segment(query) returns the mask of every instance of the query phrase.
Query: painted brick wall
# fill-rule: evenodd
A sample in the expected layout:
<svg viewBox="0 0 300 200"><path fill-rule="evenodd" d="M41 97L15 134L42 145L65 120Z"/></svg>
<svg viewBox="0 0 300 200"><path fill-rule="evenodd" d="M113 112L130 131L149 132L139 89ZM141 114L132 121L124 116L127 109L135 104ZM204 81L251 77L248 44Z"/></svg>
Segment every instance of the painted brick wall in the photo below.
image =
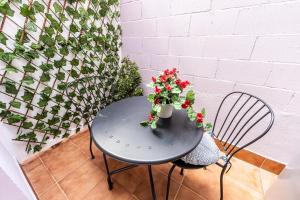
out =
<svg viewBox="0 0 300 200"><path fill-rule="evenodd" d="M122 0L121 5L121 20L123 31L123 56L127 56L136 61L141 69L144 83L149 82L152 75L156 74L162 69L169 66L177 67L184 76L193 82L198 94L197 106L206 106L209 120L213 118L218 104L224 95L231 91L240 90L249 92L261 97L272 106L276 114L276 121L271 133L261 141L250 148L252 151L282 162L288 163L296 153L300 153L300 54L300 1L291 0L181 0Z"/></svg>

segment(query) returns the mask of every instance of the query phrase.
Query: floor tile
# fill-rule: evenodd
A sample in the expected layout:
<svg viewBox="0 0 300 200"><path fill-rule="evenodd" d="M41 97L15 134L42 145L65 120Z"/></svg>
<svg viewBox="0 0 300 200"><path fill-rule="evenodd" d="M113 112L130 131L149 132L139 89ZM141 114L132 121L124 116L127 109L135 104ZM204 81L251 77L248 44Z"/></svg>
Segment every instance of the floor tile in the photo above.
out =
<svg viewBox="0 0 300 200"><path fill-rule="evenodd" d="M218 200L220 196L220 184L219 180L220 176L220 168L214 165L208 167L207 170L200 169L198 170L191 170L187 171L183 183L183 185L191 189L196 193L205 198L209 200ZM259 199L263 198L261 193L252 189L242 184L243 182L236 181L232 178L224 174L224 199L233 200L238 199L236 200L244 199L242 200Z"/></svg>
<svg viewBox="0 0 300 200"><path fill-rule="evenodd" d="M85 164L78 168L73 171L69 174L62 180L59 183L59 184L70 200L78 200L83 199L84 196L97 185L100 181L106 177L105 173L101 170L95 164L88 160Z"/></svg>
<svg viewBox="0 0 300 200"><path fill-rule="evenodd" d="M25 163L24 163L21 165L23 170L27 173L28 173L39 165L43 164L42 163L40 159L38 158L40 157L35 157L37 158L32 159L29 161Z"/></svg>
<svg viewBox="0 0 300 200"><path fill-rule="evenodd" d="M26 173L27 176L30 181L31 184L37 194L37 195L41 195L47 191L49 187L50 187L55 184L55 182L42 163L41 163L33 169L28 173Z"/></svg>
<svg viewBox="0 0 300 200"><path fill-rule="evenodd" d="M112 191L108 190L106 179L102 179L87 195L82 199L87 200L110 200L132 200L132 195L128 192L121 186L117 183L114 184L114 187Z"/></svg>
<svg viewBox="0 0 300 200"><path fill-rule="evenodd" d="M67 199L61 190L58 186L59 185L55 184L47 190L47 192L40 196L39 197L40 200L67 200Z"/></svg>
<svg viewBox="0 0 300 200"><path fill-rule="evenodd" d="M153 170L153 175L155 188L156 194L158 200L162 200L165 199L167 184L167 176L160 172L155 170ZM150 183L147 172L146 174L140 174L140 177L144 177L143 182L138 185L136 189L133 193L138 199L143 200L151 200L152 196L150 187ZM177 194L180 185L176 182L172 180L171 182L170 193L169 195L170 199L174 199L176 194Z"/></svg>
<svg viewBox="0 0 300 200"><path fill-rule="evenodd" d="M171 170L172 164L168 163L165 164L157 165L153 165L153 167L152 168L160 171L166 175L168 175L170 168ZM182 175L180 175L180 169L179 167L175 167L175 168L172 174L172 179L177 182L180 183L182 182L184 176Z"/></svg>
<svg viewBox="0 0 300 200"><path fill-rule="evenodd" d="M118 183L124 187L128 192L132 193L136 190L139 185L143 183L144 179L147 179L147 175L145 178L146 170L144 166L139 166L133 169L130 169L126 171L113 175L113 181Z"/></svg>
<svg viewBox="0 0 300 200"><path fill-rule="evenodd" d="M267 191L273 184L277 179L277 175L274 174L268 171L261 169L260 170L261 179L264 195Z"/></svg>
<svg viewBox="0 0 300 200"><path fill-rule="evenodd" d="M179 191L176 197L176 200L204 200L206 199L200 196L196 193L194 192L190 189L184 186L183 186L181 187L180 187Z"/></svg>
<svg viewBox="0 0 300 200"><path fill-rule="evenodd" d="M228 176L239 182L240 182L252 189L259 192L263 192L262 190L260 177L260 173L259 168L243 161L235 158L231 158L232 166L231 170L224 176Z"/></svg>
<svg viewBox="0 0 300 200"><path fill-rule="evenodd" d="M82 165L87 159L80 151L76 146L69 141L62 143L53 149L47 151L43 154L41 156L42 161L43 161L57 181L59 181L72 171Z"/></svg>

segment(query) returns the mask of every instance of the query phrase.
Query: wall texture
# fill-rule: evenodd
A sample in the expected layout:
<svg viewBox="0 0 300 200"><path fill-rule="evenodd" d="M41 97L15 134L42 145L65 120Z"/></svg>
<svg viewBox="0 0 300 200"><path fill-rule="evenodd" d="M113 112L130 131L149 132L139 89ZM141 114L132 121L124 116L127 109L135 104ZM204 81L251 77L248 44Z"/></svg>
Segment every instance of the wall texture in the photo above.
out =
<svg viewBox="0 0 300 200"><path fill-rule="evenodd" d="M152 75L156 74L162 69L168 67L177 67L184 76L193 82L194 87L198 94L198 106L205 106L208 113L208 118L212 119L223 96L233 90L247 91L261 97L271 105L276 115L276 121L270 133L263 139L249 149L255 152L282 162L288 163L296 152L300 152L299 146L300 138L300 18L300 1L289 0L173 0L121 0L121 18L123 33L123 45L122 54L131 58L136 61L141 69L144 83L149 82Z"/></svg>

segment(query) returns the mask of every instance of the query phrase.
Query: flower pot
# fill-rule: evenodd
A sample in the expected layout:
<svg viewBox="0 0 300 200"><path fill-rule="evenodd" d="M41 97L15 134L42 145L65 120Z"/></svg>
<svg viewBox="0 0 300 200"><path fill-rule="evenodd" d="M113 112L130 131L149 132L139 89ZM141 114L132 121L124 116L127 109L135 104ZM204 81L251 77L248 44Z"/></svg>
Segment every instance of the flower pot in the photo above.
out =
<svg viewBox="0 0 300 200"><path fill-rule="evenodd" d="M161 105L161 110L158 114L159 117L162 118L170 118L172 115L173 109L173 105L167 104L163 105Z"/></svg>

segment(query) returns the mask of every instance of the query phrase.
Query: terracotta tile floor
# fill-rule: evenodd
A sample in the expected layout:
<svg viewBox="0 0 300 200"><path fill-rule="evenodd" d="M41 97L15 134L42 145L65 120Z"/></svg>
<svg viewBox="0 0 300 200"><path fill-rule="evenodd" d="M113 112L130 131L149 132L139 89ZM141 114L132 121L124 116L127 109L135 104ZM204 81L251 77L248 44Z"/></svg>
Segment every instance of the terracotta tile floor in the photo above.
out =
<svg viewBox="0 0 300 200"><path fill-rule="evenodd" d="M82 132L58 145L36 156L32 159L24 162L22 166L30 181L36 193L41 200L55 200L80 199L97 200L101 199L114 200L146 200L151 199L151 195L147 171L145 167L141 166L113 176L114 186L113 192L108 190L101 152L93 147L96 159L90 161L88 147L89 141L88 132ZM233 166L229 173L225 175L224 182L225 186L224 199L233 200L264 199L264 194L274 181L277 176L273 174L242 161L235 158L233 161ZM219 199L219 181L220 167L213 165L204 170L194 170L186 171L184 176L179 175L179 169L175 169L171 186L170 199L183 200L215 200ZM166 189L167 173L170 167L170 164L153 166L153 172L158 199L164 199ZM109 158L109 164L111 168L115 168L123 166L125 164Z"/></svg>

